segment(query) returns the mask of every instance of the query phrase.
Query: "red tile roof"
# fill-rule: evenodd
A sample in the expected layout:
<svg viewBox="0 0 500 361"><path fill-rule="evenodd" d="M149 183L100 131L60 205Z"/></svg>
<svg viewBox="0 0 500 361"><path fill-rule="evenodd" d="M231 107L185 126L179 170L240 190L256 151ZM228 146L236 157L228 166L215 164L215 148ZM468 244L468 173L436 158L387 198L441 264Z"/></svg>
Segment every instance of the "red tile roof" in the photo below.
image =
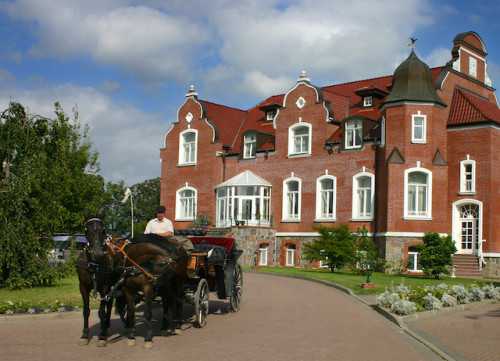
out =
<svg viewBox="0 0 500 361"><path fill-rule="evenodd" d="M460 89L456 88L448 121L448 125L453 126L491 122L500 123L500 109L493 103L488 100L468 92Z"/></svg>
<svg viewBox="0 0 500 361"><path fill-rule="evenodd" d="M229 146L233 152L239 152L242 140L242 134L246 131L251 129L271 134L275 134L275 130L271 122L266 121L266 115L265 111L261 110L270 107L275 107L279 108L283 106L284 94L280 94L269 97L250 109L246 111L212 103L207 101L202 101L206 109L206 115L209 119L218 129L219 134L218 138L225 146ZM375 78L335 85L327 86L322 88L324 99L330 102L330 106L334 113L334 120L341 121L349 116L356 115L360 115L377 120L382 116L378 108L379 107L367 108L362 107L362 97L355 93L363 89L379 89L385 92L389 92L392 82L392 76L385 76L383 77ZM444 68L440 67L431 69L434 81ZM274 146L273 142L268 142L259 149L270 149Z"/></svg>

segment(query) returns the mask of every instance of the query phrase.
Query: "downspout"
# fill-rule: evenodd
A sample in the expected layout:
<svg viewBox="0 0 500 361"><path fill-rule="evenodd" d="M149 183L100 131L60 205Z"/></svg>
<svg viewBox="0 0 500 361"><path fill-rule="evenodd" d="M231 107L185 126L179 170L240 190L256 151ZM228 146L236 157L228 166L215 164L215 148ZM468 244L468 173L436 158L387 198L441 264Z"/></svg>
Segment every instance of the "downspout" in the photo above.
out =
<svg viewBox="0 0 500 361"><path fill-rule="evenodd" d="M375 150L375 160L374 164L375 172L375 182L374 205L374 224L372 238L373 242L377 247L377 257L379 248L376 242L376 235L378 232L378 199L379 197L377 195L379 191L377 183L378 184L380 184L379 177L379 169L378 164L379 148L378 140L375 136L374 140Z"/></svg>

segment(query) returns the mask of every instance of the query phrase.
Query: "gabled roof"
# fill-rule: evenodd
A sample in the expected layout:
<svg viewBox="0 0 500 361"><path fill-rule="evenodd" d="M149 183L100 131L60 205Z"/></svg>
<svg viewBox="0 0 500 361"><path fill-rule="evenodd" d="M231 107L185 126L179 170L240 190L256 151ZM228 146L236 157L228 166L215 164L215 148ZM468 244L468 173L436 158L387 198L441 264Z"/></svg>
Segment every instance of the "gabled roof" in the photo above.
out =
<svg viewBox="0 0 500 361"><path fill-rule="evenodd" d="M216 188L219 188L233 186L265 186L272 187L272 184L267 181L261 177L249 170L245 170L245 171L230 179L216 186Z"/></svg>
<svg viewBox="0 0 500 361"><path fill-rule="evenodd" d="M285 94L278 94L268 98L246 111L200 100L204 104L206 111L206 117L216 126L218 133L217 140L221 142L234 153L239 153L242 143L242 134L251 129L269 134L276 134L272 122L266 121L266 111L275 108L279 109L283 104ZM381 113L378 106L369 108L363 107L362 97L364 89L375 89L381 94L390 91L393 75L322 87L324 99L330 103L330 107L334 113L334 119L337 124L349 116L358 115L380 121ZM259 150L274 150L274 140L270 141L259 147ZM430 69L434 82L444 67Z"/></svg>
<svg viewBox="0 0 500 361"><path fill-rule="evenodd" d="M242 122L246 112L242 110L217 104L206 101L200 100L206 108L205 116L217 127L218 133L218 140L224 144L229 146L233 143L234 136L237 132Z"/></svg>
<svg viewBox="0 0 500 361"><path fill-rule="evenodd" d="M471 125L481 123L495 123L500 124L500 109L493 103L486 99L461 89L456 89L453 98L452 105L448 121L448 126Z"/></svg>

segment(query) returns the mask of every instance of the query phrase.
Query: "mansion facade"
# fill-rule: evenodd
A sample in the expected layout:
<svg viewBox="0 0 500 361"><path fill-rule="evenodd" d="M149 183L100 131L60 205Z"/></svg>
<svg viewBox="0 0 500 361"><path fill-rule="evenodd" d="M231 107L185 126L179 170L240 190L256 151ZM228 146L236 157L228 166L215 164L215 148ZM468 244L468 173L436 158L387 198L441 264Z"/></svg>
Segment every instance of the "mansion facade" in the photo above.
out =
<svg viewBox="0 0 500 361"><path fill-rule="evenodd" d="M236 240L245 252L244 263L274 266L308 266L301 256L303 244L317 237L315 225L336 226L347 224L354 231L365 226L377 244L379 255L393 265L409 260L408 272L418 271L418 256L413 247L429 231L452 236L459 254L473 257L484 274L494 278L500 271L500 228L495 228L500 222L500 112L495 90L487 73L486 47L479 35L472 31L455 36L450 61L443 66L431 69L419 59L413 50L393 75L322 87L316 86L303 71L293 87L284 93L270 97L248 110L241 110L201 100L192 86L177 111L176 120L167 132L160 156L162 161L160 203L167 207L166 217L172 220L176 229L189 228L201 214L218 228L233 227L242 238Z"/></svg>

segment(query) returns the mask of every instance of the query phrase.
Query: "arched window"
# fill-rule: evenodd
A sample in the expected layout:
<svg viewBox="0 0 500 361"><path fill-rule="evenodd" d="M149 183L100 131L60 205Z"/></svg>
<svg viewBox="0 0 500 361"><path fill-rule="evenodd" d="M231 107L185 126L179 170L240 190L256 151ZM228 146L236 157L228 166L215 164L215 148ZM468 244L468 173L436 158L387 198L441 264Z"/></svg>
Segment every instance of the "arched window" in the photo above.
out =
<svg viewBox="0 0 500 361"><path fill-rule="evenodd" d="M467 159L460 162L460 193L468 194L475 193L476 185L475 186L476 170L476 163L474 160L470 160L468 156Z"/></svg>
<svg viewBox="0 0 500 361"><path fill-rule="evenodd" d="M311 125L308 123L301 122L294 125L289 128L289 140L288 155L309 155L311 152Z"/></svg>
<svg viewBox="0 0 500 361"><path fill-rule="evenodd" d="M196 216L197 189L190 187L185 187L177 190L176 201L176 220L194 220Z"/></svg>
<svg viewBox="0 0 500 361"><path fill-rule="evenodd" d="M405 218L416 219L427 219L431 218L432 180L432 173L426 169L420 168L413 168L405 171L405 205L404 214Z"/></svg>
<svg viewBox="0 0 500 361"><path fill-rule="evenodd" d="M373 217L373 209L374 187L374 174L363 172L358 174L353 177L353 189L352 220L371 220Z"/></svg>
<svg viewBox="0 0 500 361"><path fill-rule="evenodd" d="M285 180L283 184L283 201L282 216L283 220L288 221L300 221L301 213L301 180L297 178L290 178Z"/></svg>
<svg viewBox="0 0 500 361"><path fill-rule="evenodd" d="M336 214L336 178L332 176L326 175L317 179L316 186L316 220L335 220Z"/></svg>
<svg viewBox="0 0 500 361"><path fill-rule="evenodd" d="M197 136L198 134L196 130L186 130L180 134L179 149L179 164L195 164L197 160Z"/></svg>

